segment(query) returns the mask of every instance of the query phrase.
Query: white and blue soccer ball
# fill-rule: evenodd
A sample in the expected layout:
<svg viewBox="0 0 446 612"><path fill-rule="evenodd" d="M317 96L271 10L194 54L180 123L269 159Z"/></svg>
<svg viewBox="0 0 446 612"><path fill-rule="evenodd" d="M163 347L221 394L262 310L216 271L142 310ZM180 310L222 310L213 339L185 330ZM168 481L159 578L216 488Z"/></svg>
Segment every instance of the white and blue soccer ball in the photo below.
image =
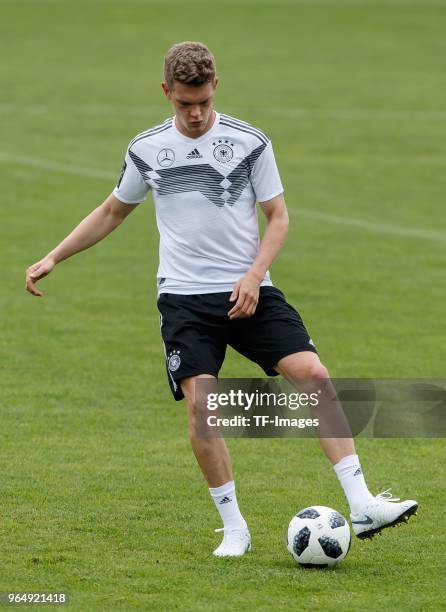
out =
<svg viewBox="0 0 446 612"><path fill-rule="evenodd" d="M290 521L286 535L286 542L288 550L295 560L303 567L325 567L334 566L345 558L349 550L351 538L350 529L346 519L338 512L331 508L323 506L311 506L300 511Z"/></svg>

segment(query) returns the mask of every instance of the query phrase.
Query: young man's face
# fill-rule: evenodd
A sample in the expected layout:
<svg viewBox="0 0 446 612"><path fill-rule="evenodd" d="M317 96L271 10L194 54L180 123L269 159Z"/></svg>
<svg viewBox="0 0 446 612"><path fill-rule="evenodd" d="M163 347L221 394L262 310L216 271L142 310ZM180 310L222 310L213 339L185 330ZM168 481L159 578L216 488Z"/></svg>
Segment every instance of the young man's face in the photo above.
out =
<svg viewBox="0 0 446 612"><path fill-rule="evenodd" d="M185 84L175 80L171 90L165 81L161 85L166 96L172 103L175 109L177 126L180 131L191 138L196 138L207 131L211 125L213 120L213 100L217 83L217 77L212 81L198 86Z"/></svg>

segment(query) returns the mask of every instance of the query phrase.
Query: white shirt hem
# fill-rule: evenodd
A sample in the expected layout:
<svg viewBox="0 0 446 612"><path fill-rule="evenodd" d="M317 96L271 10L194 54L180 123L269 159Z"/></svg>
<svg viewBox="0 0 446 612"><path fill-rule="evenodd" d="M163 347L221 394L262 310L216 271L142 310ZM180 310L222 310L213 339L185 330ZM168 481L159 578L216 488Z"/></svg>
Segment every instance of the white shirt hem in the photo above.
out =
<svg viewBox="0 0 446 612"><path fill-rule="evenodd" d="M235 283L231 284L209 285L200 285L184 287L169 287L161 286L158 290L158 295L165 293L169 293L181 295L194 295L214 293L232 292ZM273 286L271 279L264 279L260 285L261 286Z"/></svg>

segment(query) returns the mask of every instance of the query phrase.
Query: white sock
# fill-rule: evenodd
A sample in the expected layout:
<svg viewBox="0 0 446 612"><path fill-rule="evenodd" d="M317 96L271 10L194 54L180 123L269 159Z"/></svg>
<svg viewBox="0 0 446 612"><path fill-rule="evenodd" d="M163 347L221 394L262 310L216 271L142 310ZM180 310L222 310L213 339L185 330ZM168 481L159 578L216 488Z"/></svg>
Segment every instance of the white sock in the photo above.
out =
<svg viewBox="0 0 446 612"><path fill-rule="evenodd" d="M237 501L234 481L230 481L219 487L209 488L210 493L214 501L223 523L224 528L229 529L240 529L247 528L247 523L240 512Z"/></svg>
<svg viewBox="0 0 446 612"><path fill-rule="evenodd" d="M338 463L334 465L334 469L337 475L349 503L352 515L360 512L363 506L374 499L367 486L362 472L358 456L356 454L343 457Z"/></svg>

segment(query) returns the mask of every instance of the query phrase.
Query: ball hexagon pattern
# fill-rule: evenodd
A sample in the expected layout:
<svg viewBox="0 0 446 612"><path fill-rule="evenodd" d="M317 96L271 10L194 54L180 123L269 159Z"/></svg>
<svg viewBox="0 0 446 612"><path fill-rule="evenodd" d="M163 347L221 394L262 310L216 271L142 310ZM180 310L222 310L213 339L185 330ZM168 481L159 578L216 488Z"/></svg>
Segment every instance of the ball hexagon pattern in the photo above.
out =
<svg viewBox="0 0 446 612"><path fill-rule="evenodd" d="M290 521L286 535L287 549L296 561L303 567L326 567L335 565L344 559L348 552L351 540L350 529L346 520L340 513L331 508L323 506L311 506L300 511Z"/></svg>

